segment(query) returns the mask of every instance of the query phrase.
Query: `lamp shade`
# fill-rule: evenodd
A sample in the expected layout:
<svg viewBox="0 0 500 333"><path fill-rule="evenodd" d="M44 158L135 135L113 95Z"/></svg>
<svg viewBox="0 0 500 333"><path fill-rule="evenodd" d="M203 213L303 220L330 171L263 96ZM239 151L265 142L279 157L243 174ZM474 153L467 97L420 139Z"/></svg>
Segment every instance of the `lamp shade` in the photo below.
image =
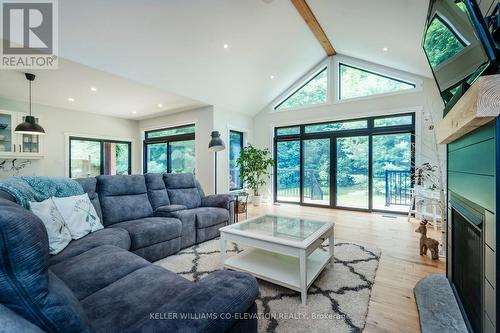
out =
<svg viewBox="0 0 500 333"><path fill-rule="evenodd" d="M15 133L24 134L40 135L44 135L45 131L41 126L36 123L36 121L35 117L31 116L26 116L25 121L16 126L15 131Z"/></svg>
<svg viewBox="0 0 500 333"><path fill-rule="evenodd" d="M217 131L213 131L211 134L211 139L209 143L208 149L213 152L216 152L221 151L225 149L225 145L221 138L220 137L220 133Z"/></svg>
<svg viewBox="0 0 500 333"><path fill-rule="evenodd" d="M41 135L45 135L45 131L41 126L36 123L36 118L32 116L32 83L35 79L35 75L30 73L25 73L25 77L29 82L29 116L26 116L24 121L15 127L15 133L22 134Z"/></svg>

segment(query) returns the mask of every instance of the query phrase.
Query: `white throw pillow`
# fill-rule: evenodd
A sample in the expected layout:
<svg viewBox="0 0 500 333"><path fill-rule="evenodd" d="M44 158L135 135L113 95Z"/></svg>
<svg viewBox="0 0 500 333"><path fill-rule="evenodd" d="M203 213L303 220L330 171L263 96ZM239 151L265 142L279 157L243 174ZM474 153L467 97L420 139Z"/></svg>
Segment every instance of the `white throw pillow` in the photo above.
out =
<svg viewBox="0 0 500 333"><path fill-rule="evenodd" d="M53 197L53 201L60 212L70 232L73 239L78 239L90 233L103 228L99 217L87 194L82 195L60 198Z"/></svg>
<svg viewBox="0 0 500 333"><path fill-rule="evenodd" d="M52 199L50 198L41 202L30 202L30 210L41 219L45 226L48 234L49 246L49 253L53 255L58 253L64 249L70 242L72 238L70 233L64 222L64 220Z"/></svg>

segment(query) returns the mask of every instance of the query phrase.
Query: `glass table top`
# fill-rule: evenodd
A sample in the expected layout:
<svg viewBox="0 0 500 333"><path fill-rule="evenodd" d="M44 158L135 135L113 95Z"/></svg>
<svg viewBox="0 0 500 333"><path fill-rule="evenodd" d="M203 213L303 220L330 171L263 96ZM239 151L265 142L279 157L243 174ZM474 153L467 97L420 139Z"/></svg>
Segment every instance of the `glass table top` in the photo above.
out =
<svg viewBox="0 0 500 333"><path fill-rule="evenodd" d="M300 242L303 241L319 230L333 224L332 223L326 222L314 221L288 217L268 215L264 215L244 222L232 224L229 229L235 230L256 235L266 236L286 240L296 241Z"/></svg>

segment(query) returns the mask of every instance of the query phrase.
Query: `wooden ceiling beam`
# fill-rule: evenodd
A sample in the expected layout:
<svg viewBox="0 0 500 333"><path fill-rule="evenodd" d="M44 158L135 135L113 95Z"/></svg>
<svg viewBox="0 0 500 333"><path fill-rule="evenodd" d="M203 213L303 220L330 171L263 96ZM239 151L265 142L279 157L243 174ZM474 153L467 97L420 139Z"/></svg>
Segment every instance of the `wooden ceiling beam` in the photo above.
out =
<svg viewBox="0 0 500 333"><path fill-rule="evenodd" d="M307 0L291 0L291 1L299 13L303 18L325 51L328 56L332 56L336 54L336 52L334 48L325 33L306 1Z"/></svg>

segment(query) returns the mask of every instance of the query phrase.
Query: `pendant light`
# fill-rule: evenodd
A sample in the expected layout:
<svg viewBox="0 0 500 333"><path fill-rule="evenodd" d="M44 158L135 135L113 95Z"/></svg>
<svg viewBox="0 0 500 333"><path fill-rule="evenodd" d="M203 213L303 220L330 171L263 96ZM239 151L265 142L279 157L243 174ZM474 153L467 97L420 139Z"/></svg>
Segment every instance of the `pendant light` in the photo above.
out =
<svg viewBox="0 0 500 333"><path fill-rule="evenodd" d="M26 78L29 82L29 116L26 116L24 122L16 126L15 133L22 134L41 135L45 135L45 130L41 126L36 123L36 119L32 115L32 82L35 78L35 75L30 73L25 73Z"/></svg>

